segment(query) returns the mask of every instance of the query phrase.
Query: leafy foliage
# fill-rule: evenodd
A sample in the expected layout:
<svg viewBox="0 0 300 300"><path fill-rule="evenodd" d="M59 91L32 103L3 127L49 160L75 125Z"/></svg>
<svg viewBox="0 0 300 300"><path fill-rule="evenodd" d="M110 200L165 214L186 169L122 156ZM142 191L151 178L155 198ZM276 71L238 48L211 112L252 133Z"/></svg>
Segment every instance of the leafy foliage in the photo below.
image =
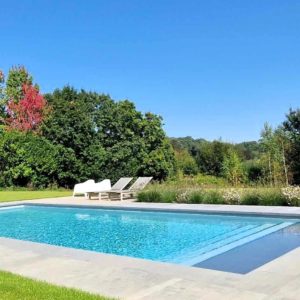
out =
<svg viewBox="0 0 300 300"><path fill-rule="evenodd" d="M266 124L262 132L262 137L260 141L245 142L237 144L232 144L224 142L220 140L210 142L203 139L194 139L190 137L180 138L172 138L171 143L176 152L186 152L197 162L198 170L201 174L227 178L233 185L240 183L254 185L260 184L276 186L287 185L291 183L299 183L300 173L298 164L300 155L300 151L299 140L296 127L297 127L297 112L292 110L286 122L281 126L275 129ZM233 175L233 171L240 175ZM234 171L234 165L238 168Z"/></svg>
<svg viewBox="0 0 300 300"><path fill-rule="evenodd" d="M261 134L261 141L263 152L260 159L264 169L264 177L268 184L276 186L284 183L287 185L289 184L288 167L286 159L287 149L289 145L289 142L283 130L280 128L273 130L273 128L266 123Z"/></svg>
<svg viewBox="0 0 300 300"><path fill-rule="evenodd" d="M224 159L228 153L230 148L231 148L231 145L227 143L223 143L222 141L214 141L211 143L206 143L201 147L196 159L201 170L205 173L210 175L221 176L223 172L223 165Z"/></svg>
<svg viewBox="0 0 300 300"><path fill-rule="evenodd" d="M143 114L136 110L134 104L127 100L116 102L106 95L82 91L78 92L69 86L45 96L51 108L41 127L41 137L36 137L31 134L21 134L21 131L27 132L36 128L42 121L42 111L47 103L33 86L24 86L24 97L18 102L9 101L7 108L7 116L6 121L14 131L4 133L1 139L1 154L2 185L7 186L12 185L41 187L55 184L65 187L71 187L76 183L91 178L98 180L105 178L116 180L123 176L130 176L149 175L158 180L163 180L174 172L174 154L169 142L162 128L162 122L161 118L151 113Z"/></svg>
<svg viewBox="0 0 300 300"><path fill-rule="evenodd" d="M246 183L249 184L262 184L264 181L264 167L259 159L253 159L255 160L251 160L243 161L242 163L243 171L244 169L245 178L244 178Z"/></svg>
<svg viewBox="0 0 300 300"><path fill-rule="evenodd" d="M5 95L5 88L4 84L5 82L5 78L4 74L0 69L0 116L2 119L4 115L4 111Z"/></svg>
<svg viewBox="0 0 300 300"><path fill-rule="evenodd" d="M39 92L36 88L31 85L24 84L22 90L24 95L19 102L16 102L12 99L8 101L7 108L7 112L8 116L6 122L11 130L12 129L22 131L32 131L37 130L43 119L45 111L46 106L46 102L43 96Z"/></svg>
<svg viewBox="0 0 300 300"><path fill-rule="evenodd" d="M300 184L300 109L296 109L298 110L292 110L287 114L286 119L283 124L283 128L287 134L289 138L290 142L290 147L288 150L288 155L287 160L289 164L291 167L292 173L293 183L298 184Z"/></svg>
<svg viewBox="0 0 300 300"><path fill-rule="evenodd" d="M244 177L244 172L242 166L241 160L240 159L235 151L232 150L228 152L228 153L224 158L222 167L224 176L232 185L237 185L243 181Z"/></svg>
<svg viewBox="0 0 300 300"><path fill-rule="evenodd" d="M198 172L198 168L197 164L195 160L189 153L187 150L178 150L180 151L175 151L175 154L177 169L183 172L184 175L196 175Z"/></svg>
<svg viewBox="0 0 300 300"><path fill-rule="evenodd" d="M249 161L254 160L258 158L262 152L262 149L261 144L255 141L252 141L248 142L244 142L236 144L234 146L235 149L239 155L239 157L241 157L243 161Z"/></svg>
<svg viewBox="0 0 300 300"><path fill-rule="evenodd" d="M12 67L9 71L7 78L6 85L5 93L6 95L6 103L10 100L16 103L18 103L24 96L24 91L23 86L25 85L29 85L29 86L33 84L33 78L29 74L25 68L26 67L20 66L15 66L17 67ZM34 87L38 90L38 85Z"/></svg>
<svg viewBox="0 0 300 300"><path fill-rule="evenodd" d="M2 186L21 186L44 187L51 185L55 185L57 181L57 175L59 152L57 148L48 141L41 137L31 134L24 134L20 132L8 132L1 135L0 144L0 169L1 175L0 182Z"/></svg>
<svg viewBox="0 0 300 300"><path fill-rule="evenodd" d="M70 87L66 87L61 90L57 90L45 96L51 108L51 113L42 126L42 134L54 144L63 146L65 150L72 153L73 160L77 162L76 172L81 181L90 178L98 179L108 178L115 180L123 176L151 175L159 180L163 180L173 172L174 166L174 154L162 128L162 122L160 117L150 113L144 115L136 110L134 104L128 100L116 102L106 95L82 91L78 92ZM64 179L72 175L67 173ZM71 181L66 184L71 186ZM66 159L63 164L67 163Z"/></svg>

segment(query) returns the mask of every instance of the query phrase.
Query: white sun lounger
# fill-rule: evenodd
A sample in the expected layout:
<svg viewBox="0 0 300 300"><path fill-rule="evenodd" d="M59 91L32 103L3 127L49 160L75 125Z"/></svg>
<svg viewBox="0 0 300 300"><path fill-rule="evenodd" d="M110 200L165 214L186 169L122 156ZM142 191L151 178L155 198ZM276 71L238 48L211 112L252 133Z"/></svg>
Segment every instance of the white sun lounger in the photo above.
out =
<svg viewBox="0 0 300 300"><path fill-rule="evenodd" d="M95 195L99 197L97 198L100 200L102 200L103 196L109 197L108 196L108 192L113 191L123 190L129 183L133 178L131 177L122 177L124 178L120 178L111 188L111 185L110 180L107 179L103 181L99 183L94 184L87 193L88 198L91 199L91 197ZM109 184L106 182L106 184L103 184L104 181L108 181L109 181Z"/></svg>
<svg viewBox="0 0 300 300"><path fill-rule="evenodd" d="M132 185L129 189L125 190L112 190L108 192L109 197L111 200L115 198L117 198L122 201L124 198L124 196L134 197L138 191L142 190L152 179L154 177L139 177Z"/></svg>
<svg viewBox="0 0 300 300"><path fill-rule="evenodd" d="M80 195L85 194L83 195L87 196L87 191L93 187L95 183L95 181L93 180L88 180L82 183L75 184L73 192L73 197L75 197L75 195Z"/></svg>

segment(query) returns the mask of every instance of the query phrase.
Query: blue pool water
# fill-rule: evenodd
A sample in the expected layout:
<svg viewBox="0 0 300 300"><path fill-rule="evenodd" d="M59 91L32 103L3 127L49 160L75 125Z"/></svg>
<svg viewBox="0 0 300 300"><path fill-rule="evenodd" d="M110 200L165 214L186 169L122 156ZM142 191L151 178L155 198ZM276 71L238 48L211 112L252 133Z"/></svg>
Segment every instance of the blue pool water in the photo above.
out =
<svg viewBox="0 0 300 300"><path fill-rule="evenodd" d="M118 210L72 208L37 206L26 205L13 208L0 209L0 237L4 237L88 250L119 255L190 265L195 265L250 242L296 224L300 220L246 216L179 213Z"/></svg>

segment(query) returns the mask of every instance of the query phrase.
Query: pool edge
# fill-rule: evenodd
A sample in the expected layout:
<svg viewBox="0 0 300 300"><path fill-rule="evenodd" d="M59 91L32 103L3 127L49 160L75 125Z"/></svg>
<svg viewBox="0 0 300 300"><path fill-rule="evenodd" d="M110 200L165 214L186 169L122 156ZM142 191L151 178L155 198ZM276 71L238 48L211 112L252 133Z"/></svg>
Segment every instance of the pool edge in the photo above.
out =
<svg viewBox="0 0 300 300"><path fill-rule="evenodd" d="M211 215L216 215L214 214L223 215L250 216L260 216L273 217L296 218L300 218L300 211L292 213L290 212L281 212L259 211L249 211L239 210L240 205L228 205L228 208L232 206L233 210L226 210L218 209L218 205L214 205L214 209L207 209L199 207L195 209L194 207L188 208L184 208L180 207L180 204L174 203L174 207L155 207L152 202L150 207L142 206L138 205L142 202L132 202L137 205L132 205L128 206L122 205L97 204L97 205L90 204L48 203L34 202L30 200L26 201L20 201L14 204L9 202L3 205L0 204L0 208L2 207L22 205L27 206L34 206L55 207L78 208L103 209L117 210L134 211L162 212L190 213L192 214L199 213L203 213ZM258 207L263 209L274 208L269 206L242 206L249 208ZM276 206L275 208L287 208L284 206L280 207ZM297 209L300 207L288 207ZM192 206L194 204L187 204ZM200 206L202 204L196 204Z"/></svg>

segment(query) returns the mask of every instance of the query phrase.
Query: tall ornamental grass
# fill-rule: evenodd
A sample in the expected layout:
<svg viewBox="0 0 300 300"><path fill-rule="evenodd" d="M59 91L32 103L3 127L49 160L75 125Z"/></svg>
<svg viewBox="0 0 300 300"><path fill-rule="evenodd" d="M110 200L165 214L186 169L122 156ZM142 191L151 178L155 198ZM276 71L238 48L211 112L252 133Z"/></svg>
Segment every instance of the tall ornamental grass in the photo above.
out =
<svg viewBox="0 0 300 300"><path fill-rule="evenodd" d="M179 188L161 185L154 185L138 194L138 201L143 202L179 203L196 204L220 204L243 205L283 206L300 206L300 187L274 188L236 188L238 189L228 188L211 189L191 188L185 189L179 186Z"/></svg>

